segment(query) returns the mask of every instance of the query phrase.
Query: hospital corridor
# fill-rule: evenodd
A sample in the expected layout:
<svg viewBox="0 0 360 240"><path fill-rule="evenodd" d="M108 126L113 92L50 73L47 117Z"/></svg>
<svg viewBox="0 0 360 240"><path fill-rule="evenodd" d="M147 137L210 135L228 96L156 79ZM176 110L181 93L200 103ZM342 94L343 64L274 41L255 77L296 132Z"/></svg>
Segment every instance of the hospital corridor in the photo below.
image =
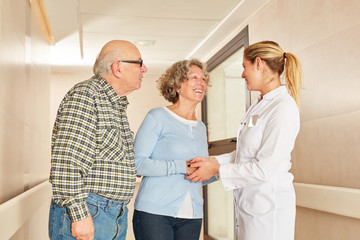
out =
<svg viewBox="0 0 360 240"><path fill-rule="evenodd" d="M248 90L247 83L242 76L244 69L244 51L249 45L266 40L277 42L285 52L291 52L297 56L302 66L302 79L300 107L300 127L291 156L291 170L296 197L295 240L360 240L360 93L360 45L360 1L354 0L102 0L0 0L0 240L49 240L48 229L49 212L52 195L52 186L50 182L52 132L60 103L73 86L94 76L93 65L102 47L111 40L127 40L137 47L142 56L141 61L123 61L148 69L143 75L140 88L127 96L129 104L126 111L131 130L135 136L150 109L171 105L160 94L157 81L172 64L180 60L196 58L207 64L210 81L204 98L196 108L196 119L201 120L206 127L209 155L214 156L235 150L239 125L250 106L260 97L260 92ZM237 223L233 190L225 190L221 181L216 181L200 188L204 199L202 224L200 240L236 240ZM134 240L133 225L134 202L140 186L141 177L137 177L134 196L128 204L127 240Z"/></svg>

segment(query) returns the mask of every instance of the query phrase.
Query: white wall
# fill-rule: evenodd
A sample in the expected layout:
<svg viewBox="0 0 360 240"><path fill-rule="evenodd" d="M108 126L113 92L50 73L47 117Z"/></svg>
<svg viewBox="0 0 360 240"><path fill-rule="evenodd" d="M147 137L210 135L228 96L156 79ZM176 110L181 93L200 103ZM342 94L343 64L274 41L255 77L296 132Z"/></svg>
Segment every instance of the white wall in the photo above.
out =
<svg viewBox="0 0 360 240"><path fill-rule="evenodd" d="M36 1L30 6L28 1L20 0L0 0L0 7L0 128L0 204L5 202L44 181L48 178L50 166L50 134L48 126L49 121L50 97L50 67L48 63L50 48L43 31L39 7ZM49 202L46 202L11 239L47 239L47 221ZM6 229L6 225L0 227Z"/></svg>

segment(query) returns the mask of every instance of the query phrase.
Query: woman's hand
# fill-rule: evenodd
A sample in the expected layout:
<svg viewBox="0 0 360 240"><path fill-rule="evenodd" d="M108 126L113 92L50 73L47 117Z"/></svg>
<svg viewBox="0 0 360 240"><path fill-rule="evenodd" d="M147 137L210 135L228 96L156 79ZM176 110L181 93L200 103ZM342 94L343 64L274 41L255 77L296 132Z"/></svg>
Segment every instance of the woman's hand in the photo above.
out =
<svg viewBox="0 0 360 240"><path fill-rule="evenodd" d="M191 161L186 161L186 176L188 176L195 172L198 168L194 167L191 167Z"/></svg>
<svg viewBox="0 0 360 240"><path fill-rule="evenodd" d="M210 158L202 157L195 157L191 162L191 167L194 168L198 168L195 172L188 176L186 178L194 182L200 182L205 181L209 179L216 174L219 173L219 169L220 165L217 161L215 157L208 157Z"/></svg>

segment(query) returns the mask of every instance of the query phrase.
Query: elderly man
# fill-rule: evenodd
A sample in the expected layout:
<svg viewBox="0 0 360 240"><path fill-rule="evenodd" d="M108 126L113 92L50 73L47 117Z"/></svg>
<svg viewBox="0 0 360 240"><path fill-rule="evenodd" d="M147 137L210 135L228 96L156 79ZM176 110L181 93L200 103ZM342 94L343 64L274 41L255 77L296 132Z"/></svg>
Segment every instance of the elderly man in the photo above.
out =
<svg viewBox="0 0 360 240"><path fill-rule="evenodd" d="M53 195L50 211L49 222L49 235L51 239L122 239L126 239L127 221L127 205L134 192L136 173L134 161L133 134L130 129L126 113L128 103L126 95L140 88L143 75L147 70L142 60L139 50L131 42L115 40L105 44L97 58L93 68L95 76L88 80L77 84L67 93L59 107L53 131L50 182L52 183Z"/></svg>

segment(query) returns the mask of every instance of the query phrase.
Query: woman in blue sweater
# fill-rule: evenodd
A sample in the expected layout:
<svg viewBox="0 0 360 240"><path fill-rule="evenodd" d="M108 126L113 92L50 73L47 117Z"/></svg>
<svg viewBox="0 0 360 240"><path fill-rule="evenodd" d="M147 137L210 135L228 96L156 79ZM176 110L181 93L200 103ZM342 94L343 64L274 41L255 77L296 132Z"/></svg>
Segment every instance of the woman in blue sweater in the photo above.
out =
<svg viewBox="0 0 360 240"><path fill-rule="evenodd" d="M199 239L203 213L203 201L201 193L201 186L214 180L214 178L202 183L192 182L186 179L186 175L192 173L195 169L188 167L188 161L197 156L208 156L206 128L203 122L197 120L195 109L197 104L201 102L205 93L209 79L205 64L195 59L176 62L158 79L158 87L164 98L174 104L169 106L152 109L145 118L138 131L135 141L135 162L137 170L137 174L143 177L135 202L135 208L133 220L134 233L137 240L185 240Z"/></svg>

